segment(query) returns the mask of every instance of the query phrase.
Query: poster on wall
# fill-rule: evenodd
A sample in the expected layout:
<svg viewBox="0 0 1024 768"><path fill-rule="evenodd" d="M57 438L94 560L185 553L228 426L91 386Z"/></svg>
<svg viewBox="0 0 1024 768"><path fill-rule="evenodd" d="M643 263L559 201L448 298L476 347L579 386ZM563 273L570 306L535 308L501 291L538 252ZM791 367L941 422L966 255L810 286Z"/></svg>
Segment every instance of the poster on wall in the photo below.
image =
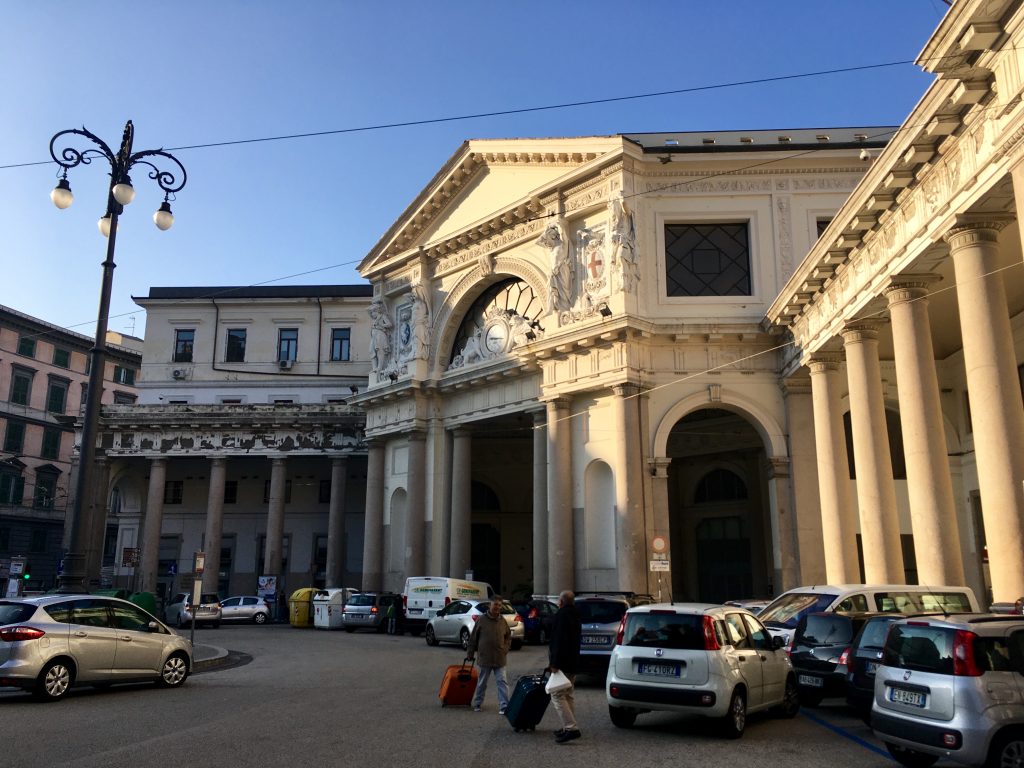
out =
<svg viewBox="0 0 1024 768"><path fill-rule="evenodd" d="M258 586L257 595L262 598L271 602L276 599L277 587L277 576L258 576Z"/></svg>

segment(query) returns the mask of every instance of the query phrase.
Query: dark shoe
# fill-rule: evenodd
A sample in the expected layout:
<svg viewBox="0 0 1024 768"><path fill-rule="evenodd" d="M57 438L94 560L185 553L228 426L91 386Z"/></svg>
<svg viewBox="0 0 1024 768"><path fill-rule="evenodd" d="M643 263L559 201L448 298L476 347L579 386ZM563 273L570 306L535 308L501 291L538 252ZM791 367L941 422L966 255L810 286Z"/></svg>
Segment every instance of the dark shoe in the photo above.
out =
<svg viewBox="0 0 1024 768"><path fill-rule="evenodd" d="M581 732L578 730L565 730L559 735L555 737L556 743L561 744L577 739L581 737Z"/></svg>
<svg viewBox="0 0 1024 768"><path fill-rule="evenodd" d="M557 738L563 734L564 734L565 730L564 728L560 728L553 732L553 737Z"/></svg>

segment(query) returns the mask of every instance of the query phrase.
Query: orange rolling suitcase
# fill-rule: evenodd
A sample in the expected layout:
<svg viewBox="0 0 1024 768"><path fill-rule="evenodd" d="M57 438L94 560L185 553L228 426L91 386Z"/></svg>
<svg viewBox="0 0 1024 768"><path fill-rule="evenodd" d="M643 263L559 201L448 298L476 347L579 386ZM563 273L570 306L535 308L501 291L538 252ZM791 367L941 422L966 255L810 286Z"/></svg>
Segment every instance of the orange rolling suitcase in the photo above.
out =
<svg viewBox="0 0 1024 768"><path fill-rule="evenodd" d="M443 706L466 706L470 704L477 684L478 673L472 662L468 658L460 665L452 665L447 667L440 689L439 697Z"/></svg>

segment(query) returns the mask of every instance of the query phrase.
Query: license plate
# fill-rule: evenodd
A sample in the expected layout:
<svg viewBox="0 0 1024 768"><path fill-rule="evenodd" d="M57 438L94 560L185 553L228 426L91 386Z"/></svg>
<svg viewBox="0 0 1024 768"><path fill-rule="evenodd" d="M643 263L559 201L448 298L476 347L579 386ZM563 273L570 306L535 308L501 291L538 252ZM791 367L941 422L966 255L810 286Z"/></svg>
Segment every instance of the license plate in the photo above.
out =
<svg viewBox="0 0 1024 768"><path fill-rule="evenodd" d="M673 664L664 664L639 662L638 665L638 674L664 677L680 677L680 666Z"/></svg>
<svg viewBox="0 0 1024 768"><path fill-rule="evenodd" d="M897 703L901 703L922 708L925 706L925 694L896 687L890 689L890 700Z"/></svg>
<svg viewBox="0 0 1024 768"><path fill-rule="evenodd" d="M408 612L410 614L420 614L424 611L421 609L409 609Z"/></svg>
<svg viewBox="0 0 1024 768"><path fill-rule="evenodd" d="M877 662L867 662L866 667L866 674L872 675L876 673L879 665Z"/></svg>
<svg viewBox="0 0 1024 768"><path fill-rule="evenodd" d="M610 642L610 637L587 635L583 635L581 639L581 644L585 646L606 645Z"/></svg>
<svg viewBox="0 0 1024 768"><path fill-rule="evenodd" d="M799 675L798 680L799 684L810 687L823 687L823 679L813 676L803 675Z"/></svg>

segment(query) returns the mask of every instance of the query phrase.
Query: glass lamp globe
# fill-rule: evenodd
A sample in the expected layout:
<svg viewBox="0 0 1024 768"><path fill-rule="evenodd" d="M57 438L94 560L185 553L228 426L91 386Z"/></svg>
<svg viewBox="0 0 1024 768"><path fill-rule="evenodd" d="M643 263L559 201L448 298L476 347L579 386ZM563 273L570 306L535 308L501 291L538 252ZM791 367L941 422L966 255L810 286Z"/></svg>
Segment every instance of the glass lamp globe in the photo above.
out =
<svg viewBox="0 0 1024 768"><path fill-rule="evenodd" d="M123 206L129 204L134 200L135 194L134 188L131 184L129 179L126 176L123 181L115 185L112 190L113 195L116 201Z"/></svg>
<svg viewBox="0 0 1024 768"><path fill-rule="evenodd" d="M155 224L162 232L170 229L174 222L174 218L168 201L164 201L160 206L157 212L154 213L153 218Z"/></svg>
<svg viewBox="0 0 1024 768"><path fill-rule="evenodd" d="M99 232L105 237L109 237L111 225L111 218L109 215L105 215L97 221Z"/></svg>
<svg viewBox="0 0 1024 768"><path fill-rule="evenodd" d="M62 210L68 208L72 203L74 198L67 179L60 179L56 187L51 191L50 196L51 200L57 208Z"/></svg>

